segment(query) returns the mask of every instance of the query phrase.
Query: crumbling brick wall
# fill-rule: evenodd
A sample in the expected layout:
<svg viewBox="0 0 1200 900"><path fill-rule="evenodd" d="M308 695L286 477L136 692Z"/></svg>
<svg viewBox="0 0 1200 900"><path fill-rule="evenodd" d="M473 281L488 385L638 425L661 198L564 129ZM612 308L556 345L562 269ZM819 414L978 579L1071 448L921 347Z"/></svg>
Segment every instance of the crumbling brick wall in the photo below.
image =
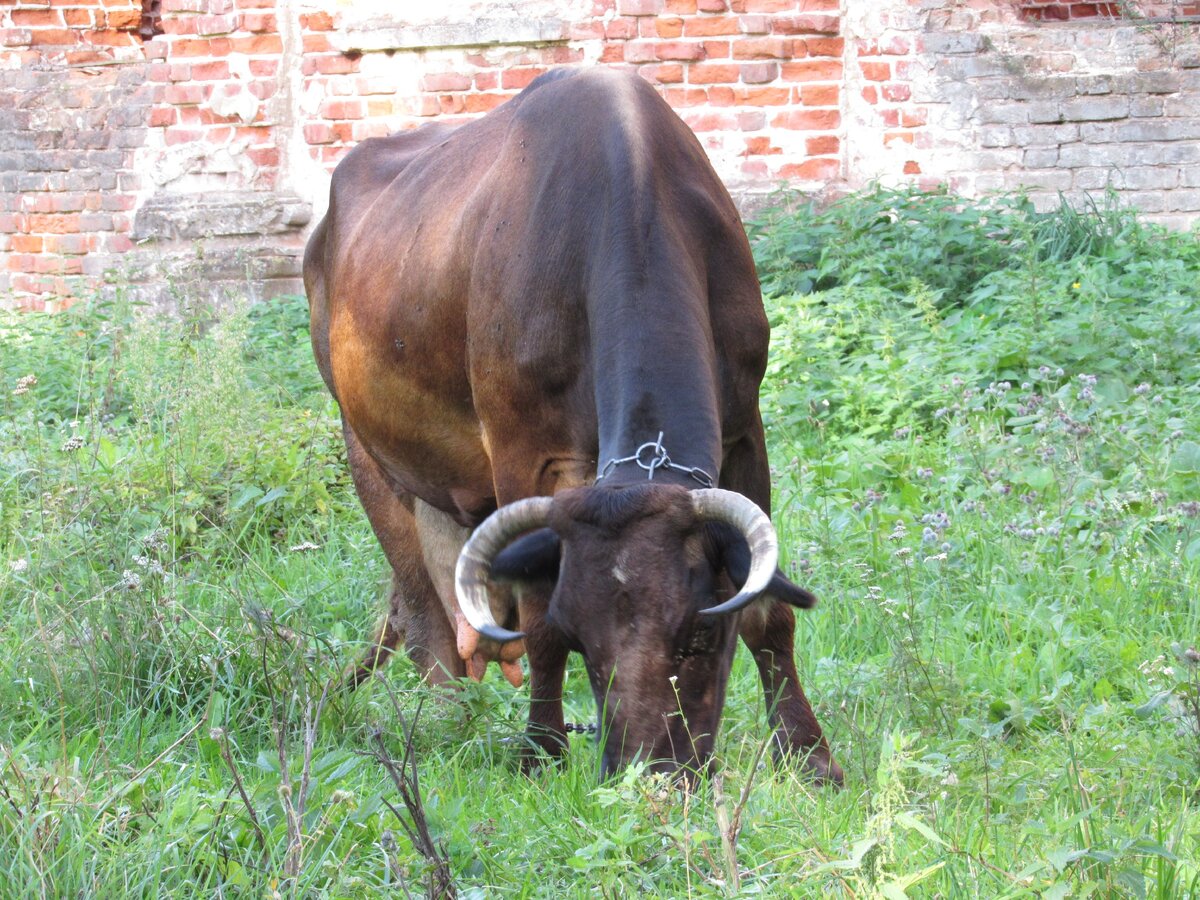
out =
<svg viewBox="0 0 1200 900"><path fill-rule="evenodd" d="M1178 2L1105 4L1007 0L442 0L440 4L317 0L2 0L0 28L0 303L55 304L111 283L155 300L177 293L217 295L227 290L262 296L298 289L299 258L306 230L323 210L331 168L357 141L432 121L466 122L504 102L544 71L555 66L605 64L633 68L654 84L697 134L733 194L748 203L785 183L809 192L860 186L874 180L949 185L967 194L1025 185L1040 202L1110 187L1162 220L1186 225L1200 212L1200 82L1191 7Z"/></svg>

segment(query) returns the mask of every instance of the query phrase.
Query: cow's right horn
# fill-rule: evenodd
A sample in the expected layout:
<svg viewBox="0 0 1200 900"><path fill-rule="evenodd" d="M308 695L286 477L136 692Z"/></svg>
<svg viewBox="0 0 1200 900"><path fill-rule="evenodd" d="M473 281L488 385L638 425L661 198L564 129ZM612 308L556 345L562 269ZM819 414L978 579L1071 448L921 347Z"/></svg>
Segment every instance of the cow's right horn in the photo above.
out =
<svg viewBox="0 0 1200 900"><path fill-rule="evenodd" d="M552 501L550 497L533 497L520 500L500 508L480 524L462 549L456 565L455 586L459 606L470 625L485 636L502 643L522 638L525 634L504 629L494 620L489 599L487 581L492 561L497 554L514 539L525 532L545 526Z"/></svg>

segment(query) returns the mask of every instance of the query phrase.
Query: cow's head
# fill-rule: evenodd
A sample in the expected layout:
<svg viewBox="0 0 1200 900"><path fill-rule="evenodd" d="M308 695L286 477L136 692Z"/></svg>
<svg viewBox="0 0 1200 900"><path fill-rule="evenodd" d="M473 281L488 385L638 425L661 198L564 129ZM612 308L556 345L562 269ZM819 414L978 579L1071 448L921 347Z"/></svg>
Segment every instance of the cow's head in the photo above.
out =
<svg viewBox="0 0 1200 900"><path fill-rule="evenodd" d="M552 576L555 586L544 616L565 645L583 655L600 714L604 742L602 768L605 775L637 758L650 760L653 768L667 771L704 765L712 752L737 636L737 612L768 589L776 597L800 606L812 606L813 596L786 581L776 570L777 548L773 526L757 506L739 493L713 489L692 491L662 483L580 488L561 492L553 498L530 498L500 509L477 530L460 555L457 572L458 599L465 617L483 634L503 642L521 636L497 626L488 600L487 577L515 580ZM729 600L729 582L741 587Z"/></svg>

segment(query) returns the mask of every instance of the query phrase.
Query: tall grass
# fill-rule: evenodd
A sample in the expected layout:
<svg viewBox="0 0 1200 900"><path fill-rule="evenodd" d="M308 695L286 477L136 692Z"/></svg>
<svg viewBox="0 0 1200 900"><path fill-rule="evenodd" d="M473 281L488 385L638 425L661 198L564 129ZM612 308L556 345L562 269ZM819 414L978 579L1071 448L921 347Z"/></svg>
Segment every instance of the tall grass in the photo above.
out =
<svg viewBox="0 0 1200 900"><path fill-rule="evenodd" d="M873 191L829 206L774 213L750 228L774 328L764 405L776 485L776 516L791 574L823 598L798 629L799 667L849 779L844 792L821 791L760 755L767 730L753 663L739 652L718 751L719 781L687 795L634 770L600 786L592 741L574 736L567 764L527 778L513 764L528 695L495 677L434 698L403 659L355 695L326 691L374 623L387 571L349 486L335 413L309 360L303 299L290 297L217 318L201 313L149 319L122 302L84 304L58 316L5 315L0 328L0 896L375 896L384 890L424 892L441 852L460 896L979 896L1193 896L1200 890L1195 799L1200 773L1200 654L1196 653L1200 556L1200 249L1194 236L1157 231L1109 203L1039 214L1017 196L969 204L943 194ZM413 759L434 856L409 840L410 814L389 771ZM568 719L593 716L586 680L574 662L568 678Z"/></svg>

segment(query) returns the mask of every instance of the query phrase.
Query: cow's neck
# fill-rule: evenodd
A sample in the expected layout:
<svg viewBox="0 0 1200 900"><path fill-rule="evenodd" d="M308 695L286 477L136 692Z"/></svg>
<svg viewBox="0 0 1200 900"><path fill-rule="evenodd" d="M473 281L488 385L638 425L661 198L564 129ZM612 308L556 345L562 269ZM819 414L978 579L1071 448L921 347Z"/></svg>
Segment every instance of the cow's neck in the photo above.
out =
<svg viewBox="0 0 1200 900"><path fill-rule="evenodd" d="M715 481L719 473L722 446L717 397L718 374L707 319L707 303L665 300L613 303L593 314L592 343L599 444L598 475L603 474L606 463L632 456L642 444L655 441L661 432L663 448L676 466L701 469ZM611 484L646 480L649 473L632 461L611 467L604 480ZM699 480L678 469L657 468L653 480L698 487Z"/></svg>

